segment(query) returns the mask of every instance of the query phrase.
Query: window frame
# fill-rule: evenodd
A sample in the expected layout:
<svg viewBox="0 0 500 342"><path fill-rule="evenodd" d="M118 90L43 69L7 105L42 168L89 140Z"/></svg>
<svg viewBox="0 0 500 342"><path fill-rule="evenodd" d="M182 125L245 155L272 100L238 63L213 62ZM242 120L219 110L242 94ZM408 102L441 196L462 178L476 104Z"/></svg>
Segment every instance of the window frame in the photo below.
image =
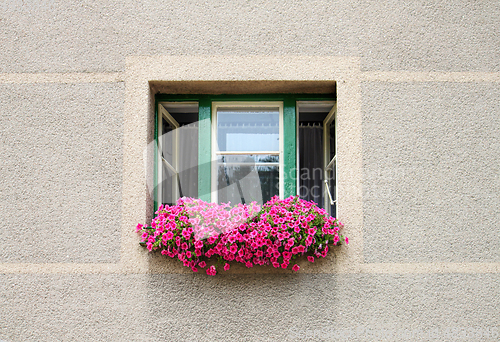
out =
<svg viewBox="0 0 500 342"><path fill-rule="evenodd" d="M281 128L283 132L283 139L279 139L283 147L282 151L283 157L279 159L283 166L280 170L280 187L283 182L283 192L280 191L280 198L285 198L298 193L298 170L299 166L298 145L298 102L317 101L334 101L336 106L337 97L335 93L327 93L323 94L221 94L155 94L155 123L154 138L155 142L154 157L154 173L153 177L155 186L153 192L154 196L153 201L155 213L159 206L158 198L159 178L158 172L159 136L158 124L159 104L167 102L198 102L198 137L198 161L199 165L198 180L198 198L208 202L212 201L212 191L213 177L212 172L213 136L213 113L212 106L214 102L222 103L239 102L282 102L283 107L283 124ZM336 192L335 197L337 202L336 209L338 216L338 197ZM337 122L335 119L335 134ZM281 176L283 171L283 181ZM337 183L335 188L337 193Z"/></svg>
<svg viewBox="0 0 500 342"><path fill-rule="evenodd" d="M225 152L217 151L217 109L220 107L228 108L227 107L279 107L279 148L278 152L279 160L279 197L283 199L284 193L284 162L283 158L284 152L284 137L283 114L284 106L283 101L212 101L211 134L212 132L211 151L212 164L211 173L211 202L218 202L217 178L213 176L217 171L217 162L216 162L218 155L235 152L236 151L227 151ZM268 152L265 154L273 154L276 152L264 151L258 151L259 154L263 154L263 152ZM241 151L239 154L243 155L248 154L253 154L246 151Z"/></svg>

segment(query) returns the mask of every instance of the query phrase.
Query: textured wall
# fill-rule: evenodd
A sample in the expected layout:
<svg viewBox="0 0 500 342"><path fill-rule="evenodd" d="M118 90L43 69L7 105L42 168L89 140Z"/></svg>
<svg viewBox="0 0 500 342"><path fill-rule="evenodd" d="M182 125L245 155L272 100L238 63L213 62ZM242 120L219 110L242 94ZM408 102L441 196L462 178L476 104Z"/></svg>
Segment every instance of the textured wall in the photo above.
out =
<svg viewBox="0 0 500 342"><path fill-rule="evenodd" d="M498 274L394 275L248 275L208 277L193 275L37 275L0 275L0 287L2 300L10 304L0 306L1 335L4 341L72 341L76 340L157 341L222 341L336 340L385 340L384 336L373 338L376 329L385 329L384 335L390 340L413 340L413 338L397 338L407 333L424 340L454 340L443 338L428 338L435 330L443 332L448 328L497 326L499 317L498 308L500 304L498 293L500 282ZM373 329L371 333L362 332L362 328ZM473 340L455 336L455 340Z"/></svg>
<svg viewBox="0 0 500 342"><path fill-rule="evenodd" d="M140 341L423 340L498 340L500 329L499 179L500 9L499 1L291 1L106 1L15 0L0 3L0 304L0 341ZM141 156L150 138L153 100L148 80L161 81L221 81L337 81L339 145L339 206L351 243L323 261L305 267L298 273L255 268L248 270L232 266L230 273L212 278L202 274L189 274L174 261L150 256L139 246L133 227L151 212Z"/></svg>
<svg viewBox="0 0 500 342"><path fill-rule="evenodd" d="M123 83L109 84L12 84L0 85L0 123L2 131L2 146L0 153L2 164L0 215L1 224L0 239L3 243L0 253L0 262L109 262L118 260L120 235L121 207L123 112Z"/></svg>
<svg viewBox="0 0 500 342"><path fill-rule="evenodd" d="M18 72L113 71L124 70L124 57L132 55L202 55L301 55L358 56L363 58L363 69L372 70L500 71L499 63L498 22L500 7L499 1L430 1L420 2L392 0L381 3L375 0L335 1L322 0L316 1L286 0L272 1L185 1L167 4L163 1L112 1L14 0L0 5L4 46L0 59L0 72Z"/></svg>
<svg viewBox="0 0 500 342"><path fill-rule="evenodd" d="M499 179L500 149L499 84L443 83L391 83L371 82L363 85L363 185L365 262L437 262L442 261L463 262L500 261L500 241L497 229L500 225L500 183Z"/></svg>

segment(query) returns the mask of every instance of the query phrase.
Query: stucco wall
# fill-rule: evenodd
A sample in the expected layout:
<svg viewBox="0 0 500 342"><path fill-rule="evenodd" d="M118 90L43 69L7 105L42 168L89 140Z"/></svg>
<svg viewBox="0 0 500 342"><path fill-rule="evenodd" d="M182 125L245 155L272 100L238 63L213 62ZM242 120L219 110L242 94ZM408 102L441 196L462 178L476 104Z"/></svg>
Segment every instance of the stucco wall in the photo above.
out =
<svg viewBox="0 0 500 342"><path fill-rule="evenodd" d="M239 1L177 2L16 0L0 4L0 159L2 163L0 182L0 341L81 341L288 340L497 340L500 333L499 177L500 95L500 4L496 1L438 1L414 2L392 1ZM175 261L149 255L140 247L133 227L151 215L143 150L151 139L153 93L149 80L162 87L175 80L189 88L189 81L249 81L278 81L288 86L295 81L337 81L338 109L339 207L351 243L320 262L306 265L297 273L265 268L246 269L235 265L230 272L213 277L188 272Z"/></svg>

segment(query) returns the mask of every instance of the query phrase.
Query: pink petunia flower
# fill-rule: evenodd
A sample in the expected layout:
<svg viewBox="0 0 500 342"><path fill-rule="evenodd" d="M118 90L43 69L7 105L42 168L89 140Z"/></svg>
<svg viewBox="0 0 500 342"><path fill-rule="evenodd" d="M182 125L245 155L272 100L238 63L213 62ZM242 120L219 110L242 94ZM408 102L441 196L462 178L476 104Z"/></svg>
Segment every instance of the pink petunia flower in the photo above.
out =
<svg viewBox="0 0 500 342"><path fill-rule="evenodd" d="M297 264L295 264L292 268L293 271L297 272L300 268L301 267Z"/></svg>
<svg viewBox="0 0 500 342"><path fill-rule="evenodd" d="M224 266L224 271L228 271L230 268L229 262L228 264L227 262Z"/></svg>
<svg viewBox="0 0 500 342"><path fill-rule="evenodd" d="M216 269L214 265L210 266L206 271L207 275L215 276L217 272L216 273Z"/></svg>
<svg viewBox="0 0 500 342"><path fill-rule="evenodd" d="M315 260L313 256L307 256L307 260L312 263L314 263L314 259Z"/></svg>

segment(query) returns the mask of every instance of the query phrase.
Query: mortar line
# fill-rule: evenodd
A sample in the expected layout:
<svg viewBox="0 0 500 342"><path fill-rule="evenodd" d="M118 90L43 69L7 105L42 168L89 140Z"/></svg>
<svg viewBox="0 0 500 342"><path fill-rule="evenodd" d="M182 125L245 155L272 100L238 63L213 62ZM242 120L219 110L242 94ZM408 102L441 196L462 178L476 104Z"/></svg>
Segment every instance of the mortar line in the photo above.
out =
<svg viewBox="0 0 500 342"><path fill-rule="evenodd" d="M500 72L421 72L399 71L383 71L379 72L375 71L361 72L362 81L400 82L438 82L461 83L500 83Z"/></svg>
<svg viewBox="0 0 500 342"><path fill-rule="evenodd" d="M59 83L63 84L68 83L111 83L124 82L125 78L125 72L111 72L109 73L0 73L0 84L25 84L48 83Z"/></svg>
<svg viewBox="0 0 500 342"><path fill-rule="evenodd" d="M440 262L436 263L380 263L374 264L366 263L347 266L333 264L330 266L341 266L337 269L330 269L324 270L312 269L308 271L306 266L298 273L311 274L425 274L455 274L459 273L474 274L482 274L489 273L496 274L500 273L500 263L457 263ZM149 269L124 267L123 263L104 263L102 264L94 263L0 263L0 274L142 274L146 273L159 274L190 274L179 264L175 264L175 269L150 271ZM226 274L273 274L284 273L270 268L258 268L241 271L229 272Z"/></svg>

